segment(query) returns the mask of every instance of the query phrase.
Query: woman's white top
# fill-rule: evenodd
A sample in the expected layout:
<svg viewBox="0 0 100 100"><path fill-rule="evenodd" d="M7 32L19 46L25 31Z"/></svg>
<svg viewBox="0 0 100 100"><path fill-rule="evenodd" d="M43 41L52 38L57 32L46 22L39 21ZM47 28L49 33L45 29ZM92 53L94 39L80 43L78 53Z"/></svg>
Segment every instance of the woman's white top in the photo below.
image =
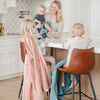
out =
<svg viewBox="0 0 100 100"><path fill-rule="evenodd" d="M53 38L60 38L63 32L64 23L63 20L61 22L57 23L56 20L57 19L51 19L49 14L46 14L45 16L46 20L50 21L51 27L53 30L53 32L48 32L48 36L52 37Z"/></svg>

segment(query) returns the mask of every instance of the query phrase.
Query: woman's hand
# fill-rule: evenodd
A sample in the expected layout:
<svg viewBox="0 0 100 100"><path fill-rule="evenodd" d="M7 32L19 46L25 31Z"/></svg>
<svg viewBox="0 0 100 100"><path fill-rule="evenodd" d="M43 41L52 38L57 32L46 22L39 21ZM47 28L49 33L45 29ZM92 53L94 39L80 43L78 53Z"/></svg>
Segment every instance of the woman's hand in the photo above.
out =
<svg viewBox="0 0 100 100"><path fill-rule="evenodd" d="M48 39L44 42L45 44L45 45L49 43L51 40L52 39Z"/></svg>
<svg viewBox="0 0 100 100"><path fill-rule="evenodd" d="M46 32L44 29L40 32L40 36L41 35Z"/></svg>

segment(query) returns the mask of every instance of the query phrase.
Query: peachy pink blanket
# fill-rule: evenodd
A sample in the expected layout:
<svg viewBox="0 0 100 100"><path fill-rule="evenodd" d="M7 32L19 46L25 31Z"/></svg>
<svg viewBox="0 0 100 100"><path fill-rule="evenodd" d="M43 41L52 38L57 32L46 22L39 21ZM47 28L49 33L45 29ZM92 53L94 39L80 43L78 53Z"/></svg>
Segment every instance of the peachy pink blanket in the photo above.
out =
<svg viewBox="0 0 100 100"><path fill-rule="evenodd" d="M44 100L44 92L49 90L49 85L50 87L48 76L47 67L43 57L41 53L41 51L35 39L30 35L28 36L29 35L25 36L27 35L23 36L23 38L22 38L25 45L25 46L27 53L25 59L24 75L24 80L23 91L22 100Z"/></svg>

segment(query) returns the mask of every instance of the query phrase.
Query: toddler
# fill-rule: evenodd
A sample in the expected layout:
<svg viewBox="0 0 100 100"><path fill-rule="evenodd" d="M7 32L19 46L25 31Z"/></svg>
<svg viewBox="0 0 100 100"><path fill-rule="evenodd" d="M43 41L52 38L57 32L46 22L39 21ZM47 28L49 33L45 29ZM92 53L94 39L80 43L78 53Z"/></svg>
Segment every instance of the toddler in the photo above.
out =
<svg viewBox="0 0 100 100"><path fill-rule="evenodd" d="M38 14L36 14L35 18L34 16L34 20L36 27L36 28L39 34L43 29L44 31L44 33L39 35L41 35L41 37L37 39L45 39L47 37L47 33L48 31L52 32L53 31L50 27L50 22L45 20L45 13L46 9L44 5L40 5L38 8ZM37 28L37 24L38 26L41 28Z"/></svg>
<svg viewBox="0 0 100 100"><path fill-rule="evenodd" d="M84 38L83 35L85 33L84 29L84 25L79 23L77 23L73 25L73 29L72 34L75 36L65 41L63 45L64 48L68 49L67 63L62 66L65 68L67 68L68 64L69 64L72 51L74 48L81 49L88 49L89 46L91 42L91 39L87 38ZM65 86L64 81L64 72L62 72L61 80L61 84L63 88ZM76 83L76 77L74 83L75 85ZM71 89L72 87L72 83L70 87ZM72 74L71 76L71 81L72 79Z"/></svg>

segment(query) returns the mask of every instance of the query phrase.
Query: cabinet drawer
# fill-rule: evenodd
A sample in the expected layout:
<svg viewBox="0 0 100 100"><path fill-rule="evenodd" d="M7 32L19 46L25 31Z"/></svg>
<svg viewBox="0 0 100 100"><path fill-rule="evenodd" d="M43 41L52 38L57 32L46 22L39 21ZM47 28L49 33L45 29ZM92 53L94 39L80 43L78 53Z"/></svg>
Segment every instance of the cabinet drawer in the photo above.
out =
<svg viewBox="0 0 100 100"><path fill-rule="evenodd" d="M15 54L19 51L16 49L18 49L16 45L12 46L8 46L10 47L4 46L5 47L0 47L0 57L1 55L5 56L7 53L7 55L10 54Z"/></svg>
<svg viewBox="0 0 100 100"><path fill-rule="evenodd" d="M11 55L11 54L7 56L0 56L0 69L1 71L1 68L4 68L2 67L1 66L5 65L14 64L15 63L16 65L17 59L17 55Z"/></svg>
<svg viewBox="0 0 100 100"><path fill-rule="evenodd" d="M11 74L17 73L17 56L16 55L12 55L10 56L0 57L0 77L3 76L5 76Z"/></svg>
<svg viewBox="0 0 100 100"><path fill-rule="evenodd" d="M5 68L1 70L0 71L0 77L5 77L10 75L15 74L17 73L17 69L16 66L12 65L7 65L3 66Z"/></svg>
<svg viewBox="0 0 100 100"><path fill-rule="evenodd" d="M15 45L19 42L21 42L19 40L15 38L16 39L1 39L0 42L0 47L5 46L10 46Z"/></svg>

